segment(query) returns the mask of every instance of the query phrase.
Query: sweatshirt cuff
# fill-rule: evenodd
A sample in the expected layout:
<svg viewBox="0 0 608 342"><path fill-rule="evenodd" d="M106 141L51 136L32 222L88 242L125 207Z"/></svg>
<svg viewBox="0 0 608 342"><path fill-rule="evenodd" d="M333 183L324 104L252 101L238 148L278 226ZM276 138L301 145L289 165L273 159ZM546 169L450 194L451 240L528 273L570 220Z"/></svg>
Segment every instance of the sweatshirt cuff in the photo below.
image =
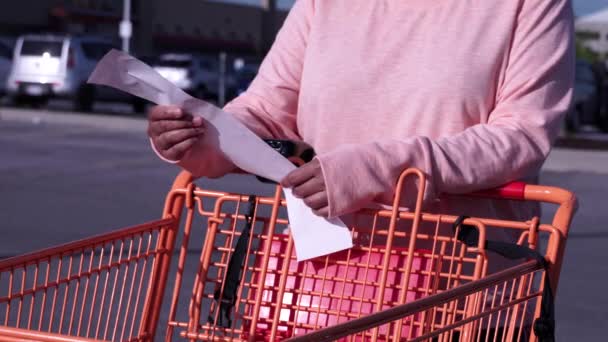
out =
<svg viewBox="0 0 608 342"><path fill-rule="evenodd" d="M369 205L382 187L373 176L370 178L368 160L361 155L360 150L357 145L345 145L329 153L315 157L319 160L321 166L326 188L328 198L329 216L331 218L341 216L358 210L364 206Z"/></svg>
<svg viewBox="0 0 608 342"><path fill-rule="evenodd" d="M335 217L351 213L375 203L386 205L393 205L397 182L402 172L407 168L414 167L420 169L426 176L424 199L424 205L437 199L436 188L432 178L433 162L425 146L426 139L412 139L408 141L397 141L377 142L358 145L345 145L333 151L317 157L321 165L328 198L329 217ZM409 177L404 184L400 207L414 207L416 199L416 195L421 187L416 177Z"/></svg>
<svg viewBox="0 0 608 342"><path fill-rule="evenodd" d="M149 139L150 145L152 149L157 156L157 157L163 161L171 164L175 164L179 163L179 160L171 160L166 158L161 155L155 146L152 140L153 139Z"/></svg>

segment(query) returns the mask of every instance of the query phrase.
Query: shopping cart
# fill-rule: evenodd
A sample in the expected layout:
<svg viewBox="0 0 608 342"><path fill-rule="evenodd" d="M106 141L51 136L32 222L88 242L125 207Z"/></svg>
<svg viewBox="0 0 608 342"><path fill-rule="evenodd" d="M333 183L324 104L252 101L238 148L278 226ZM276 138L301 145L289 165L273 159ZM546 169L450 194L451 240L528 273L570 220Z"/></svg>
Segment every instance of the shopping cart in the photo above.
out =
<svg viewBox="0 0 608 342"><path fill-rule="evenodd" d="M569 225L576 206L576 199L570 192L556 188L515 183L499 189L473 195L512 200L546 202L558 205L552 223L543 225L537 216L523 222L422 212L425 177L419 170L408 169L400 177L393 207L385 210L365 210L353 216L349 224L356 246L350 250L299 263L295 262L294 245L286 231L288 224L281 189L277 187L274 196L260 196L205 190L196 186L188 173L180 173L167 197L162 219L75 242L0 261L0 341L150 341L154 340L229 341L406 341L502 341L537 340L534 330L546 340L552 329L552 296L557 288ZM412 179L421 186L411 210L400 209L402 187ZM493 231L509 231L517 235L517 245L500 244L490 238ZM520 259L503 269L495 271L493 250ZM542 257L537 257L533 250L543 250Z"/></svg>

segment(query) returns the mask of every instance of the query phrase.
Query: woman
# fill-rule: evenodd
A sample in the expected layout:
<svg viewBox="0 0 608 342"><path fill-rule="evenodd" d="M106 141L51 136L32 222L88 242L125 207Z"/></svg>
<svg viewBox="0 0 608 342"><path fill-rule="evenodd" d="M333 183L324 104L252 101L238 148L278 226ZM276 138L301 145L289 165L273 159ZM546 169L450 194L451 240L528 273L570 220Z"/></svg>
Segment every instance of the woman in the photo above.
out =
<svg viewBox="0 0 608 342"><path fill-rule="evenodd" d="M500 1L474 0L300 0L295 3L249 90L224 107L261 137L302 140L314 147L319 157L293 172L283 181L319 215L333 217L347 214L374 203L390 204L398 175L406 167L418 167L429 176L426 197L428 205L460 214L512 217L528 216L532 208L484 200L464 203L443 194L459 194L497 186L516 179L533 181L551 148L571 99L574 62L571 7L568 0L534 0ZM203 142L204 124L200 118L193 119L178 108L157 105L149 113L149 134L156 150L165 159L174 161L196 176L220 176L235 168L222 157L206 150Z"/></svg>

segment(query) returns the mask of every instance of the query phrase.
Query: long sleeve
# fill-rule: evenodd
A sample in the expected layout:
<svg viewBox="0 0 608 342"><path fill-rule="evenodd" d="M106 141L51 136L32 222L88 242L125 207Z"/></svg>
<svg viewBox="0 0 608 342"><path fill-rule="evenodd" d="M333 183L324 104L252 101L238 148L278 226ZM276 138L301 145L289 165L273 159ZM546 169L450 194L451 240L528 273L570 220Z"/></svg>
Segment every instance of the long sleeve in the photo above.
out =
<svg viewBox="0 0 608 342"><path fill-rule="evenodd" d="M463 193L498 186L507 182L536 174L550 151L552 143L559 130L563 115L569 107L572 94L574 65L572 12L569 1L563 0L531 1L525 0L518 14L504 76L498 85L495 105L486 122L472 126L458 134L436 139L420 136L391 140L379 140L363 144L344 145L319 157L328 189L330 210L330 216L337 216L354 211L374 200L390 203L398 176L406 167L417 167L427 174L428 180L426 198L434 198L443 193ZM436 120L442 120L438 112Z"/></svg>
<svg viewBox="0 0 608 342"><path fill-rule="evenodd" d="M300 139L296 127L296 118L301 77L308 36L314 9L314 0L298 0L293 7L279 32L271 49L261 65L259 72L248 90L225 106L224 110L232 114L260 137L267 138ZM235 168L223 155L214 152L201 141L190 150L178 164L196 176L219 177Z"/></svg>

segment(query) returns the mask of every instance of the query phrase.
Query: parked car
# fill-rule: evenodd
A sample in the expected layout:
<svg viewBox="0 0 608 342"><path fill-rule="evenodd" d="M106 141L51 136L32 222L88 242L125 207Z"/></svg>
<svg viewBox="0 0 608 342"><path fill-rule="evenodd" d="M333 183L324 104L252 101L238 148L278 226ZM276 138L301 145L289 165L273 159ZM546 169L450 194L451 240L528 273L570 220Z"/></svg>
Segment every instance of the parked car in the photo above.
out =
<svg viewBox="0 0 608 342"><path fill-rule="evenodd" d="M5 94L6 90L6 83L10 70L12 63L12 59L13 55L12 48L6 41L0 40L0 95Z"/></svg>
<svg viewBox="0 0 608 342"><path fill-rule="evenodd" d="M157 72L183 90L195 97L205 99L217 97L219 84L219 69L217 57L211 56L207 56L195 54L179 53L166 53L159 56L156 60L152 62L152 66Z"/></svg>
<svg viewBox="0 0 608 342"><path fill-rule="evenodd" d="M567 114L565 124L566 131L573 133L579 131L582 125L600 125L600 121L602 113L602 85L603 81L598 73L595 72L593 66L589 63L578 59L576 63L574 93L571 108Z"/></svg>
<svg viewBox="0 0 608 342"><path fill-rule="evenodd" d="M247 64L235 71L236 87L236 94L239 95L247 90L249 86L257 74L258 73L259 65L255 64Z"/></svg>
<svg viewBox="0 0 608 342"><path fill-rule="evenodd" d="M12 69L7 82L7 91L17 105L25 102L41 104L53 97L68 98L72 100L76 110L85 111L90 111L95 101L99 99L106 100L126 100L131 102L136 110L143 110L141 102L132 97L106 87L95 86L85 83L98 61L110 50L115 47L113 40L90 36L48 35L25 35L18 38L14 49Z"/></svg>

